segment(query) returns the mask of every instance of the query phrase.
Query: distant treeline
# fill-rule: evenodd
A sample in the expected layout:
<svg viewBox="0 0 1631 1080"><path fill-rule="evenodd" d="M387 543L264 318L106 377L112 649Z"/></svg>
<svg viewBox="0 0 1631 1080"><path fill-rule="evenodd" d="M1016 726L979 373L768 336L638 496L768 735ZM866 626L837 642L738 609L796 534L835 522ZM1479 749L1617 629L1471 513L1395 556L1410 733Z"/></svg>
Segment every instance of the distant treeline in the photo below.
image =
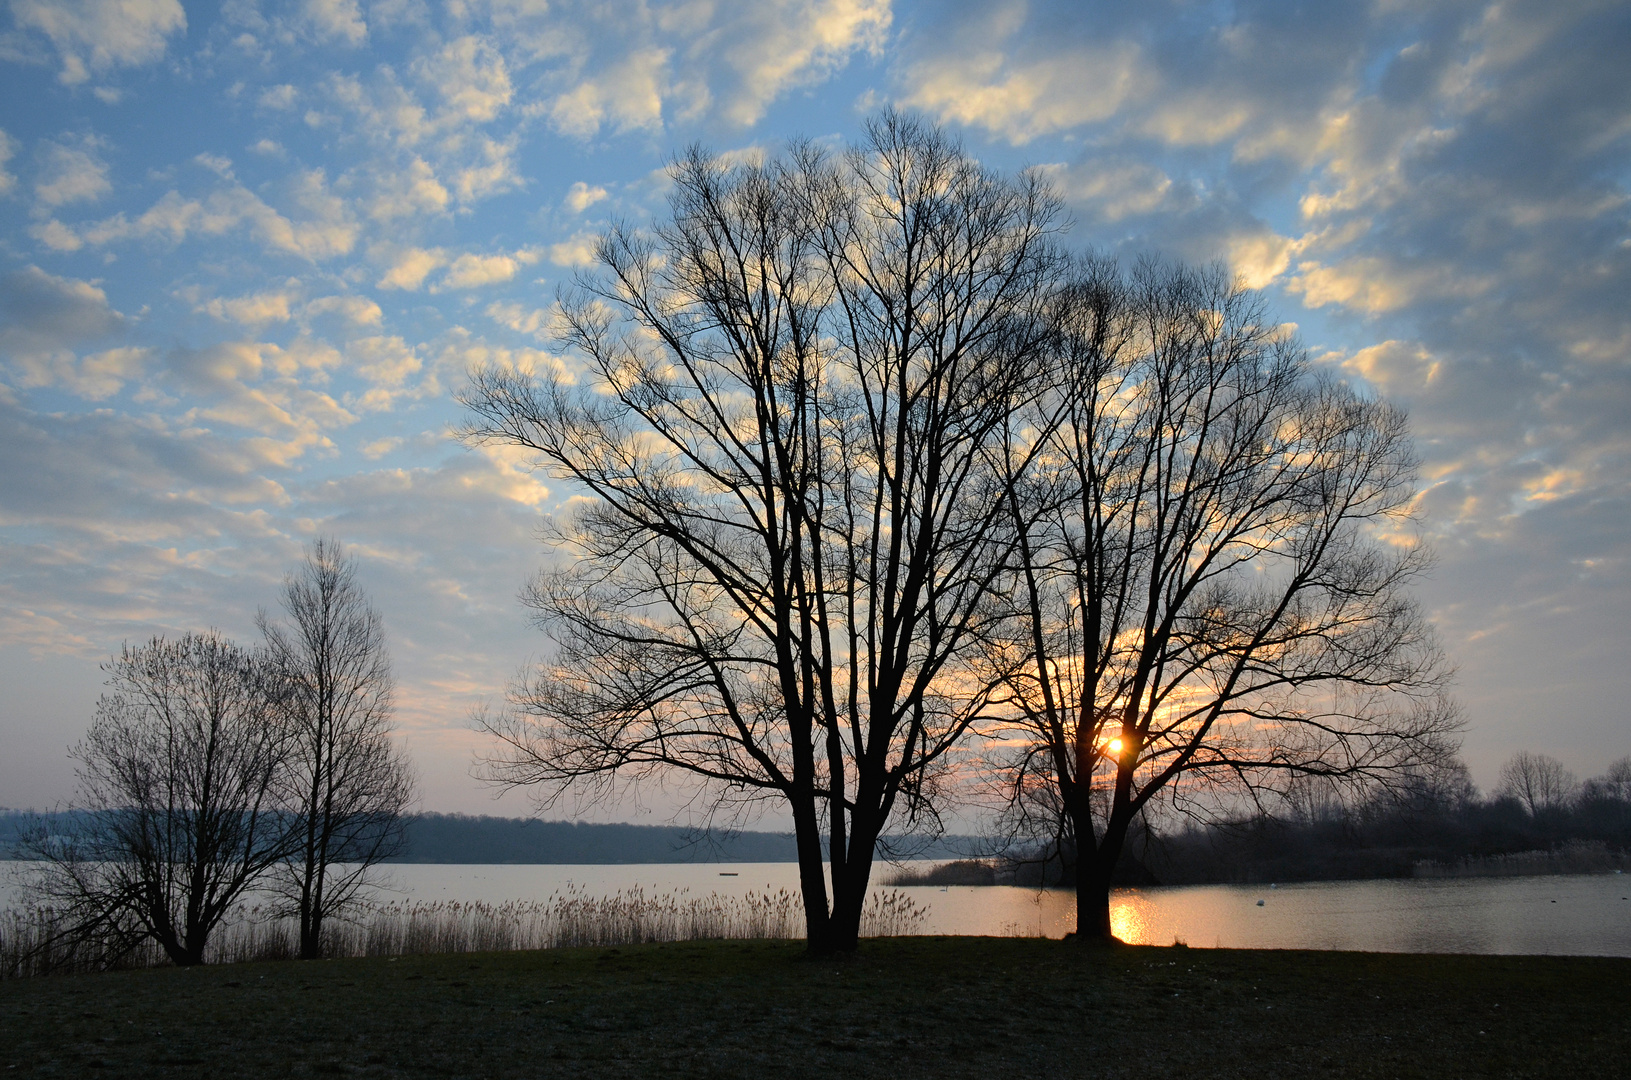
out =
<svg viewBox="0 0 1631 1080"><path fill-rule="evenodd" d="M488 864L597 864L719 862L796 862L795 842L791 833L702 831L675 826L585 823L453 814L428 813L407 818L403 851L389 861L401 863ZM975 847L970 838L946 837L932 842L900 841L894 845L902 854L932 858L950 857ZM49 822L74 811L41 815L20 811L0 810L0 858L14 858L13 845L27 822L42 816Z"/></svg>
<svg viewBox="0 0 1631 1080"><path fill-rule="evenodd" d="M1483 798L1466 782L1423 791L1378 793L1351 806L1335 800L1237 820L1164 829L1134 828L1117 869L1116 882L1122 885L1166 885L1589 872L1631 869L1631 777L1622 761L1606 776L1578 785L1566 777L1549 798L1527 798L1506 792ZM1070 884L1075 880L1068 850L1060 858L1016 857L989 860L998 882Z"/></svg>

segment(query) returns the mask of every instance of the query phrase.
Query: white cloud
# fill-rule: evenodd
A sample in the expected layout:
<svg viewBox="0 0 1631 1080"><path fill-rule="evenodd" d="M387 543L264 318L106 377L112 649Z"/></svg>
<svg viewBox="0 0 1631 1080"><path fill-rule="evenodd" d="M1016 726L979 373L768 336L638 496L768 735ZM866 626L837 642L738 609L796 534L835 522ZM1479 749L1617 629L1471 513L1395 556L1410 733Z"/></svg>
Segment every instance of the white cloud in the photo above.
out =
<svg viewBox="0 0 1631 1080"><path fill-rule="evenodd" d="M52 250L64 252L77 251L84 245L78 234L68 226L53 218L30 226L28 233Z"/></svg>
<svg viewBox="0 0 1631 1080"><path fill-rule="evenodd" d="M652 130L661 128L664 93L667 86L667 65L672 50L654 46L633 53L606 67L555 98L549 109L550 124L560 133L580 138L591 138L605 126L619 132L643 129Z"/></svg>
<svg viewBox="0 0 1631 1080"><path fill-rule="evenodd" d="M153 350L144 347L124 346L82 356L66 350L22 355L15 360L20 372L20 385L24 387L60 386L79 397L91 401L103 401L119 392L127 381L140 377L148 365Z"/></svg>
<svg viewBox="0 0 1631 1080"><path fill-rule="evenodd" d="M1298 248L1298 242L1267 229L1256 229L1228 236L1225 260L1231 272L1242 280L1246 287L1253 289L1266 288L1284 274Z"/></svg>
<svg viewBox="0 0 1631 1080"><path fill-rule="evenodd" d="M258 104L263 108L273 110L285 110L293 108L299 97L299 91L292 84L279 84L265 88L258 97Z"/></svg>
<svg viewBox="0 0 1631 1080"><path fill-rule="evenodd" d="M688 50L688 59L708 75L723 64L736 74L736 83L719 91L725 117L738 125L757 123L770 103L792 88L825 81L857 51L878 55L885 42L892 18L890 0L781 0L748 5L735 9L732 18L701 34Z"/></svg>
<svg viewBox="0 0 1631 1080"><path fill-rule="evenodd" d="M1456 298L1471 299L1488 293L1499 284L1493 276L1441 264L1417 264L1387 256L1354 255L1327 266L1313 259L1299 263L1286 289L1301 296L1309 308L1337 305L1369 314L1389 312L1430 301Z"/></svg>
<svg viewBox="0 0 1631 1080"><path fill-rule="evenodd" d="M335 295L316 298L305 305L303 312L308 318L330 314L337 315L352 325L379 325L383 318L383 312L379 305L370 299L355 295Z"/></svg>
<svg viewBox="0 0 1631 1080"><path fill-rule="evenodd" d="M14 347L22 334L32 341L69 344L99 339L126 329L129 320L110 306L105 290L95 283L52 275L33 265L5 274L0 292L0 309L7 317L1 333L12 335L5 340Z"/></svg>
<svg viewBox="0 0 1631 1080"><path fill-rule="evenodd" d="M104 400L120 390L126 381L140 376L150 354L148 349L132 346L118 346L88 355L79 354L79 347L125 334L132 321L112 308L104 290L94 283L51 275L33 265L0 278L0 312L6 319L0 327L0 353L16 376L19 385L25 388L59 386L87 400Z"/></svg>
<svg viewBox="0 0 1631 1080"><path fill-rule="evenodd" d="M1079 34L1062 39L1027 32L1025 4L1001 3L950 28L950 41L919 51L903 69L901 104L929 112L942 121L983 128L994 137L1022 144L1044 135L1107 120L1151 88L1151 64L1134 41L1103 40Z"/></svg>
<svg viewBox="0 0 1631 1080"><path fill-rule="evenodd" d="M291 316L291 305L296 298L292 291L279 290L232 298L213 298L203 305L203 309L218 319L235 322L246 327L257 327L276 322L287 322Z"/></svg>
<svg viewBox="0 0 1631 1080"><path fill-rule="evenodd" d="M514 160L516 145L514 139L500 141L488 138L477 140L476 160L457 170L452 179L452 187L462 201L468 202L498 194L523 186L524 181Z"/></svg>
<svg viewBox="0 0 1631 1080"><path fill-rule="evenodd" d="M122 65L140 65L161 59L169 36L186 30L186 15L178 0L11 0L11 11L19 28L41 32L58 51L63 66L58 79L68 85L83 83L92 75Z"/></svg>
<svg viewBox="0 0 1631 1080"><path fill-rule="evenodd" d="M566 2L549 6L472 0L464 9L485 12L516 63L549 65L548 81L560 88L538 110L562 134L587 139L604 132L659 130L666 121L690 122L712 114L737 127L757 122L771 103L792 90L825 82L857 53L880 55L893 21L890 0L765 0L748 6L689 2Z"/></svg>
<svg viewBox="0 0 1631 1080"><path fill-rule="evenodd" d="M467 36L448 43L432 57L421 57L413 63L412 70L417 77L434 88L444 101L448 111L466 123L484 123L494 120L511 99L513 92L509 75L504 59L489 41L473 36Z"/></svg>
<svg viewBox="0 0 1631 1080"><path fill-rule="evenodd" d="M594 262L596 246L599 238L597 233L583 232L564 241L553 244L549 247L549 259L555 265L565 267L585 266Z"/></svg>
<svg viewBox="0 0 1631 1080"><path fill-rule="evenodd" d="M511 280L515 277L521 267L536 262L538 257L537 253L523 250L510 255L480 255L467 253L454 260L444 276L433 291L470 289Z"/></svg>
<svg viewBox="0 0 1631 1080"><path fill-rule="evenodd" d="M16 153L17 143L4 131L0 129L0 197L5 197L11 194L16 185L16 177L6 170L6 165Z"/></svg>
<svg viewBox="0 0 1631 1080"><path fill-rule="evenodd" d="M391 170L383 176L375 175L375 191L369 203L369 215L377 220L390 221L405 217L446 212L451 196L447 189L436 177L433 169L424 159L415 155L403 168Z"/></svg>
<svg viewBox="0 0 1631 1080"><path fill-rule="evenodd" d="M1051 165L1042 168L1052 184L1077 212L1099 221L1114 223L1126 218L1151 214L1168 203L1174 188L1173 180L1161 169L1148 163L1102 155L1095 155L1073 166Z"/></svg>
<svg viewBox="0 0 1631 1080"><path fill-rule="evenodd" d="M346 353L350 366L371 384L371 389L389 392L402 389L409 378L423 370L424 364L402 337L394 335L383 335L353 340L346 345Z"/></svg>
<svg viewBox="0 0 1631 1080"><path fill-rule="evenodd" d="M301 19L309 32L320 41L341 41L353 46L359 46L368 39L368 27L356 0L303 0L300 12Z"/></svg>
<svg viewBox="0 0 1631 1080"><path fill-rule="evenodd" d="M38 152L39 172L35 185L36 212L43 216L61 206L79 202L95 202L112 190L106 165L97 154L99 142L92 137L62 142L46 141Z"/></svg>
<svg viewBox="0 0 1631 1080"><path fill-rule="evenodd" d="M552 330L556 312L554 308L531 308L517 302L495 301L484 309L486 316L518 333L542 335Z"/></svg>
<svg viewBox="0 0 1631 1080"><path fill-rule="evenodd" d="M415 291L420 288L428 274L447 263L447 256L439 249L410 248L396 254L389 268L376 284L379 288Z"/></svg>
<svg viewBox="0 0 1631 1080"><path fill-rule="evenodd" d="M575 213L581 213L596 203L607 198L608 194L606 188L599 186L590 186L579 180L572 185L563 201L563 205Z"/></svg>
<svg viewBox="0 0 1631 1080"><path fill-rule="evenodd" d="M359 231L342 200L330 191L323 170L307 170L297 173L288 184L288 200L303 213L292 219L282 214L239 183L218 189L201 199L188 199L173 189L133 220L123 213L67 231L54 221L34 234L44 242L61 250L73 250L83 244L98 246L134 239L155 239L178 245L190 236L222 236L245 226L270 249L318 262L349 253L355 245Z"/></svg>
<svg viewBox="0 0 1631 1080"><path fill-rule="evenodd" d="M404 439L400 437L383 437L363 444L358 448L364 457L371 461L375 461L397 449L404 443Z"/></svg>

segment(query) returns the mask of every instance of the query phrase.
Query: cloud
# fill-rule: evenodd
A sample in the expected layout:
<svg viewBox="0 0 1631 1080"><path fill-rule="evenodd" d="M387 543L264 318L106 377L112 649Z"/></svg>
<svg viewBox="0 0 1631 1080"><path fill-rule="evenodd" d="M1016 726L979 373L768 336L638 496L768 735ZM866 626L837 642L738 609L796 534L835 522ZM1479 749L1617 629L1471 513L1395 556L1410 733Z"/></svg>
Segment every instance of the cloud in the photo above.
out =
<svg viewBox="0 0 1631 1080"><path fill-rule="evenodd" d="M791 89L826 81L857 52L880 54L893 19L889 0L782 0L755 4L735 10L736 17L707 29L688 47L686 60L711 74L723 67L736 77L714 91L726 120L744 127L760 120L769 104Z"/></svg>
<svg viewBox="0 0 1631 1080"><path fill-rule="evenodd" d="M474 36L465 36L447 44L433 56L418 58L412 65L413 72L420 80L433 87L445 103L445 108L465 123L484 123L492 121L510 102L513 92L505 61L496 49L484 39Z"/></svg>
<svg viewBox="0 0 1631 1080"><path fill-rule="evenodd" d="M608 194L604 187L596 186L592 187L579 180L572 185L563 201L563 205L575 213L581 213L596 203L607 198Z"/></svg>
<svg viewBox="0 0 1631 1080"><path fill-rule="evenodd" d="M593 137L605 126L619 132L660 129L670 50L654 46L623 57L556 97L549 107L550 124L560 133L579 138Z"/></svg>
<svg viewBox="0 0 1631 1080"><path fill-rule="evenodd" d="M279 290L232 298L214 298L205 303L203 309L216 318L234 322L247 327L258 327L275 322L287 322L291 316L291 305L297 296L293 291Z"/></svg>
<svg viewBox="0 0 1631 1080"><path fill-rule="evenodd" d="M363 444L359 449L365 458L371 461L376 461L397 449L406 441L400 437L393 436L376 439Z"/></svg>
<svg viewBox="0 0 1631 1080"><path fill-rule="evenodd" d="M376 283L377 288L417 291L430 273L447 263L447 256L439 249L410 248L396 254L386 272Z"/></svg>
<svg viewBox="0 0 1631 1080"><path fill-rule="evenodd" d="M394 335L380 335L351 341L345 346L349 368L367 381L369 387L363 393L351 395L347 402L353 407L366 412L386 412L392 409L399 398L421 396L439 391L439 384L433 380L426 385L414 386L408 380L424 371L425 364L402 337Z"/></svg>
<svg viewBox="0 0 1631 1080"><path fill-rule="evenodd" d="M365 297L354 295L336 295L317 298L306 304L302 313L308 318L333 314L353 325L379 325L383 318L383 311L377 303Z"/></svg>
<svg viewBox="0 0 1631 1080"><path fill-rule="evenodd" d="M51 275L33 265L0 278L0 314L5 317L0 329L0 351L23 388L59 386L84 399L101 402L118 392L126 382L141 376L150 357L150 350L135 346L120 346L81 356L79 348L127 334L133 322L112 308L103 289L89 282Z"/></svg>
<svg viewBox="0 0 1631 1080"><path fill-rule="evenodd" d="M369 215L379 221L393 221L400 218L446 212L451 198L449 191L436 177L433 169L424 159L415 155L408 162L404 168L390 170L383 175L375 175L375 190L369 205Z"/></svg>
<svg viewBox="0 0 1631 1080"><path fill-rule="evenodd" d="M258 96L257 101L261 108L272 110L285 110L293 108L299 98L299 91L292 84L279 84L265 88Z"/></svg>
<svg viewBox="0 0 1631 1080"><path fill-rule="evenodd" d="M889 0L769 0L751 5L571 0L549 6L473 0L459 6L473 21L487 22L493 39L501 41L512 71L535 66L552 89L541 101L526 102L528 113L544 116L558 133L585 140L602 134L661 130L666 122L690 122L712 115L735 127L757 123L770 104L795 89L817 85L831 78L858 53L880 56L893 20Z"/></svg>
<svg viewBox="0 0 1631 1080"><path fill-rule="evenodd" d="M594 262L599 234L586 232L577 234L567 240L550 245L549 250L550 261L555 265L565 267L574 267L590 265Z"/></svg>
<svg viewBox="0 0 1631 1080"><path fill-rule="evenodd" d="M177 245L194 236L221 236L246 228L270 249L316 262L350 253L356 242L359 230L343 200L331 192L323 169L300 170L287 183L285 193L296 217L285 216L241 184L233 183L201 198L188 198L173 189L133 220L122 212L112 217L73 228L52 220L35 231L36 237L57 250L76 250L82 246L96 247L129 240L155 240Z"/></svg>
<svg viewBox="0 0 1631 1080"><path fill-rule="evenodd" d="M1097 222L1114 223L1129 217L1148 215L1160 210L1178 209L1171 204L1176 193L1173 180L1158 166L1128 158L1116 158L1105 155L1097 155L1069 166L1055 164L1044 166L1043 171L1059 194L1067 200L1078 214L1084 214Z"/></svg>
<svg viewBox="0 0 1631 1080"><path fill-rule="evenodd" d="M33 265L5 274L0 292L0 311L6 315L5 333L25 334L34 339L63 344L74 344L102 338L124 330L129 320L112 308L103 289L91 282L54 276Z"/></svg>
<svg viewBox="0 0 1631 1080"><path fill-rule="evenodd" d="M147 64L162 58L169 36L184 31L188 22L179 0L11 0L12 15L19 29L37 31L49 39L61 58L60 82L70 85L84 83L94 73L103 73L115 67Z"/></svg>
<svg viewBox="0 0 1631 1080"><path fill-rule="evenodd" d="M445 274L433 291L469 289L511 280L523 265L536 261L536 254L522 251L514 256L464 254L454 260Z"/></svg>
<svg viewBox="0 0 1631 1080"><path fill-rule="evenodd" d="M5 132L0 129L0 197L10 196L16 185L16 177L6 170L5 166L16 155L17 142Z"/></svg>
<svg viewBox="0 0 1631 1080"><path fill-rule="evenodd" d="M502 325L518 333L540 336L552 333L557 312L553 306L548 308L533 308L514 302L494 301L483 310L487 316Z"/></svg>
<svg viewBox="0 0 1631 1080"><path fill-rule="evenodd" d="M1039 32L1026 22L1027 6L1009 1L946 22L946 29L910 51L901 76L901 104L931 113L942 121L980 127L996 137L1023 144L1046 134L1114 118L1131 99L1148 92L1152 76L1149 61L1136 41L1103 39L1083 27L1067 29L1060 35Z"/></svg>
<svg viewBox="0 0 1631 1080"><path fill-rule="evenodd" d="M464 203L495 195L521 187L524 181L514 161L516 143L513 139L501 141L483 137L475 142L474 161L457 170L452 179L452 189Z"/></svg>
<svg viewBox="0 0 1631 1080"><path fill-rule="evenodd" d="M308 33L319 41L339 41L352 46L361 46L368 38L368 27L356 0L303 0L300 6L300 17Z"/></svg>
<svg viewBox="0 0 1631 1080"><path fill-rule="evenodd" d="M36 213L43 217L60 207L79 202L96 202L111 191L107 166L97 154L100 144L95 138L80 138L62 142L46 141L37 153L38 173L35 185Z"/></svg>

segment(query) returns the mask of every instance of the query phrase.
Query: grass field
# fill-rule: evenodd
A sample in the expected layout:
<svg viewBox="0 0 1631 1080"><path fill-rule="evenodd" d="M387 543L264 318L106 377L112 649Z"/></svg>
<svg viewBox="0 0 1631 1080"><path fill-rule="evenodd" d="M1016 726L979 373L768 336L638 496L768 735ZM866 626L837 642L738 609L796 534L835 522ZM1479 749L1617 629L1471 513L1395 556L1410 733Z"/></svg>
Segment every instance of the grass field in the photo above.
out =
<svg viewBox="0 0 1631 1080"><path fill-rule="evenodd" d="M350 1075L362 1077L683 1076L962 1077L1610 1077L1631 1075L1631 960L1236 951L1142 947L1095 948L1038 939L902 938L867 941L853 957L812 961L795 942L718 942L313 962L272 962L11 980L0 984L0 1043L8 1076L255 1077Z"/></svg>

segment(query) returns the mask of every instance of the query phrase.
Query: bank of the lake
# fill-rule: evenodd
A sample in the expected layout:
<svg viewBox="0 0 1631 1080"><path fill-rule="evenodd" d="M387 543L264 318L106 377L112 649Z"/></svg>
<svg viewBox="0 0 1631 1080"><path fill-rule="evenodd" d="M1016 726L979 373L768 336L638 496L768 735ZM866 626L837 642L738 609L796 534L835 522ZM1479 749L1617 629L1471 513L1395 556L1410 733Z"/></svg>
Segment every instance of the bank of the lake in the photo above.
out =
<svg viewBox="0 0 1631 1080"><path fill-rule="evenodd" d="M852 957L811 961L797 942L717 942L497 954L249 964L30 979L0 984L0 1019L10 1076L281 1077L321 1074L390 1077L652 1076L801 1077L937 1076L1276 1077L1574 1077L1622 1075L1631 1055L1631 959L1439 956L1080 946L1072 942L979 938L870 940Z"/></svg>

